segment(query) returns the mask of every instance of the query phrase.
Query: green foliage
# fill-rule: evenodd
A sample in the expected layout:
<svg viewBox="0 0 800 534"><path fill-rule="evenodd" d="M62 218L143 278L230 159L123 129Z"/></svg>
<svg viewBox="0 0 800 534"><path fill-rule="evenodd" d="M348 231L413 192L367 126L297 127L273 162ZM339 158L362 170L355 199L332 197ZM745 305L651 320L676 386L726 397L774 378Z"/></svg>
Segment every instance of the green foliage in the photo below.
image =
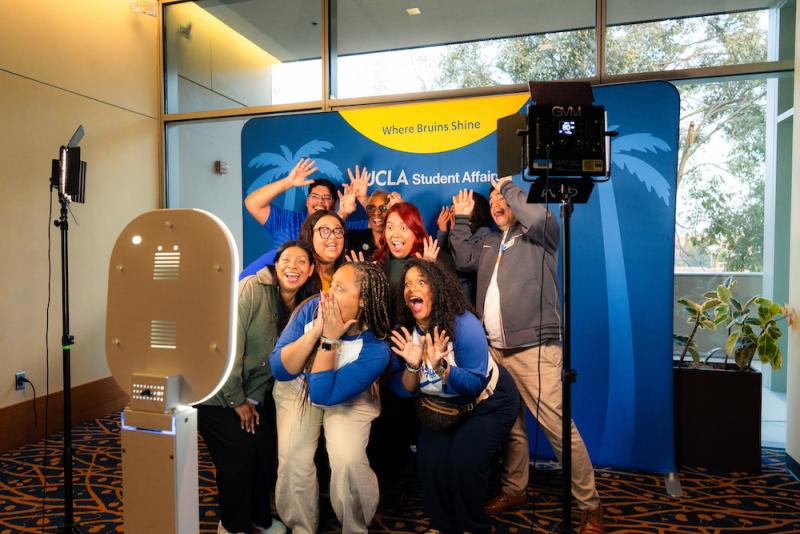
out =
<svg viewBox="0 0 800 534"><path fill-rule="evenodd" d="M686 204L685 220L678 222L689 237L686 242L678 243L679 263L694 266L711 262L727 271L758 271L762 270L764 173L766 133L766 82L762 79L681 85L682 114L678 179L680 199ZM751 11L703 17L669 20L609 27L607 31L605 60L606 75L761 62L767 60L767 36L760 25L764 12ZM595 29L586 29L448 46L440 64L439 87L471 87L510 83L524 83L530 80L564 80L595 76ZM729 148L722 164L710 162L707 156L713 145Z"/></svg>
<svg viewBox="0 0 800 534"><path fill-rule="evenodd" d="M675 345L683 348L679 362L681 366L687 353L691 355L694 362L699 364L700 356L694 339L698 329L713 330L722 325L726 327L728 335L724 348L713 349L712 353L724 349L726 365L729 357L733 357L740 371L750 370L753 358L757 355L763 364L770 364L773 370L779 370L782 365L782 353L778 344L783 332L777 323L786 317L786 311L782 306L762 296L753 296L743 304L731 295L736 282L730 276L714 291L705 292L703 303L697 303L685 296L676 301L687 311L689 324L694 325L689 336L674 334L673 338Z"/></svg>

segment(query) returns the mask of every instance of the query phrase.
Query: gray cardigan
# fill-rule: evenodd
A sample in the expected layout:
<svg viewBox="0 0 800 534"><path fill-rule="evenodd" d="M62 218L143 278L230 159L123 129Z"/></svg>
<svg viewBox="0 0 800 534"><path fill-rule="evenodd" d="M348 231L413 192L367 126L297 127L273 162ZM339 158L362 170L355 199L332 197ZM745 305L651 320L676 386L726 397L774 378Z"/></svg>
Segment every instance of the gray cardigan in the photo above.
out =
<svg viewBox="0 0 800 534"><path fill-rule="evenodd" d="M561 341L560 303L557 270L560 229L557 221L550 210L541 204L527 204L527 194L517 185L509 181L503 184L501 192L518 221L509 228L505 238L506 248L501 259L498 274L503 329L506 347L511 348L535 345L548 341ZM503 239L503 234L493 232L477 240L470 240L469 216L458 215L449 237L456 265L459 270L477 270L477 309L482 315L487 291ZM540 287L542 297L540 317Z"/></svg>

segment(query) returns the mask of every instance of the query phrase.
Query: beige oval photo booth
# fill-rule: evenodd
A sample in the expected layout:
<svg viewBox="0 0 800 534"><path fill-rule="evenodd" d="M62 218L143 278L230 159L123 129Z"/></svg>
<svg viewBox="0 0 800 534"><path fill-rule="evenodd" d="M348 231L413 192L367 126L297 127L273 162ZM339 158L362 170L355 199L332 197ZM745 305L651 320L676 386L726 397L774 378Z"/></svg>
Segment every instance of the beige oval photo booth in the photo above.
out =
<svg viewBox="0 0 800 534"><path fill-rule="evenodd" d="M114 379L129 394L129 403L121 416L124 524L126 533L197 533L199 528L196 410L190 406L211 398L224 383L232 367L236 341L237 278L239 270L238 252L230 231L217 217L205 211L190 209L153 210L138 216L126 226L115 243L109 267L106 337L107 361Z"/></svg>

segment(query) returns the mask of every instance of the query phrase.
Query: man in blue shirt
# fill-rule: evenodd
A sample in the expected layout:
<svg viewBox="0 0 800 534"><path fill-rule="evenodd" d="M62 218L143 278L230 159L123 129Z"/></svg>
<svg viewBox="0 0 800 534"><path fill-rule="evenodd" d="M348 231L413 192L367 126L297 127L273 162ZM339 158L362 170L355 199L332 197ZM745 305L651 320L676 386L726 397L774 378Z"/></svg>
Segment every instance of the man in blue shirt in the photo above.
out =
<svg viewBox="0 0 800 534"><path fill-rule="evenodd" d="M319 210L333 211L338 197L339 203L338 215L345 221L347 230L361 230L367 228L367 221L350 222L346 220L356 209L356 201L366 205L368 173L366 168L355 167L355 173L348 171L351 183L344 186L344 193L339 191L334 183L326 179L311 180L309 177L318 170L313 159L308 158L300 160L286 177L272 182L254 191L247 196L244 202L248 212L273 236L273 248L258 258L244 269L239 278L254 274L264 266L273 264L276 250L286 241L298 239L301 227L307 216ZM275 198L294 187L307 187L306 212L288 210L272 204Z"/></svg>

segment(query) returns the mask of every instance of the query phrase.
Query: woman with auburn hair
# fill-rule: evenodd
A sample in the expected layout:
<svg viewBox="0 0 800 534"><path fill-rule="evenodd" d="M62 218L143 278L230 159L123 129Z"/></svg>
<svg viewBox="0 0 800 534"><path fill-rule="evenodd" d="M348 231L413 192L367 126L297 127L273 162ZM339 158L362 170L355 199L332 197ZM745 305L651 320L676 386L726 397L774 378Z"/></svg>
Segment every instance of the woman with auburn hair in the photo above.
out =
<svg viewBox="0 0 800 534"><path fill-rule="evenodd" d="M386 219L383 242L373 255L374 261L382 265L389 281L390 286L393 290L401 281L401 274L408 260L416 257L435 262L439 254L439 245L427 233L420 213L416 206L408 202L401 202L391 207L386 214ZM394 297L394 290L390 298Z"/></svg>
<svg viewBox="0 0 800 534"><path fill-rule="evenodd" d="M313 252L308 244L298 241L287 241L277 250L274 266L265 267L239 281L237 344L233 369L217 395L198 406L198 427L216 468L220 520L218 534L259 533L279 534L287 531L281 523L271 518L269 502L275 487L274 471L277 462L275 408L272 392L274 378L267 363L277 337L286 325L296 306L310 296L319 292L319 280L315 272Z"/></svg>
<svg viewBox="0 0 800 534"><path fill-rule="evenodd" d="M317 532L319 509L319 492L314 458L322 428L331 468L330 501L345 533L365 533L378 505L379 495L378 481L367 459L366 450L371 424L380 411L378 399L372 393L373 385L386 368L389 358L387 338L389 328L387 282L382 270L374 263L356 262L342 265L334 274L330 289L300 306L278 341L270 357L270 364L277 381L273 393L277 407L278 473L276 488L276 506L283 521L296 534L309 534Z"/></svg>
<svg viewBox="0 0 800 534"><path fill-rule="evenodd" d="M395 354L390 365L390 386L400 397L417 397L417 412L422 424L418 444L418 467L422 478L425 509L431 520L431 528L446 533L455 532L490 533L489 516L482 507L487 495L491 461L504 442L520 411L519 393L510 374L492 359L481 323L472 311L456 279L432 262L411 259L403 271L403 286L398 290L396 320L401 329L392 331L392 349ZM459 410L461 416L449 418L425 407L444 405L447 411Z"/></svg>
<svg viewBox="0 0 800 534"><path fill-rule="evenodd" d="M345 226L338 214L329 211L319 210L308 216L301 227L299 239L309 244L314 252L316 269L321 281L323 291L328 291L334 272L345 260Z"/></svg>

